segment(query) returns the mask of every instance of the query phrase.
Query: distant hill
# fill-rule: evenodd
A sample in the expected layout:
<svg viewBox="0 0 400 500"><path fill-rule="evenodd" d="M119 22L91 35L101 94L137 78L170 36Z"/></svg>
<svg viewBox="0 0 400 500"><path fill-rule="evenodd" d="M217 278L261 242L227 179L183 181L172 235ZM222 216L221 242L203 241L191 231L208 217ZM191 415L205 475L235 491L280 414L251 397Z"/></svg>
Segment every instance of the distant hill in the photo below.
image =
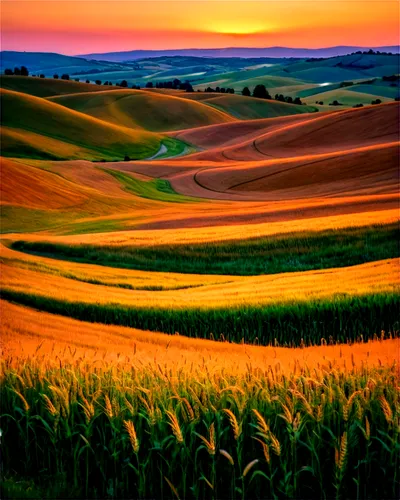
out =
<svg viewBox="0 0 400 500"><path fill-rule="evenodd" d="M261 57L284 58L300 58L323 57L331 57L349 54L358 51L363 51L371 49L375 51L386 52L399 53L399 46L371 47L347 46L336 46L332 47L315 49L278 47L258 48L234 47L217 49L179 49L157 50L136 50L120 52L100 53L86 54L77 56L90 60L94 59L106 61L121 62L154 57L171 56L186 56L227 58L234 57L250 58Z"/></svg>
<svg viewBox="0 0 400 500"><path fill-rule="evenodd" d="M103 71L107 70L112 71L120 70L126 68L125 65L101 61L87 60L81 57L68 56L56 53L37 52L0 51L0 68L2 71L6 68L12 68L23 65L27 67L31 73L43 73L47 76L53 76L53 73L67 73L71 75L75 73L81 73L93 71Z"/></svg>

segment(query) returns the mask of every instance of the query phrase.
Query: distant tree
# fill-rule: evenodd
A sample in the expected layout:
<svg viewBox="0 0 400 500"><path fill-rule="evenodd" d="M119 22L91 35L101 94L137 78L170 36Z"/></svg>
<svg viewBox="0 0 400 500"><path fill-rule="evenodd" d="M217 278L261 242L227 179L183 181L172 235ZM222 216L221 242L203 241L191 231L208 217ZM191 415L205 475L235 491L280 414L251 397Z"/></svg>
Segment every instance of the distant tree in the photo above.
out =
<svg viewBox="0 0 400 500"><path fill-rule="evenodd" d="M293 102L293 98L291 96L287 96L285 99L286 102L292 104Z"/></svg>
<svg viewBox="0 0 400 500"><path fill-rule="evenodd" d="M398 96L394 98L394 101L400 101L400 97Z"/></svg>
<svg viewBox="0 0 400 500"><path fill-rule="evenodd" d="M86 82L88 85L90 82L90 80L87 79Z"/></svg>
<svg viewBox="0 0 400 500"><path fill-rule="evenodd" d="M65 73L66 74L62 74L61 79L65 80L69 80L70 79L69 75Z"/></svg>
<svg viewBox="0 0 400 500"><path fill-rule="evenodd" d="M203 91L208 92L215 92L215 89L210 88L212 87L208 87Z"/></svg>
<svg viewBox="0 0 400 500"><path fill-rule="evenodd" d="M344 81L340 83L340 87L346 87L354 85L355 84L351 81Z"/></svg>
<svg viewBox="0 0 400 500"><path fill-rule="evenodd" d="M102 81L101 83L101 80L95 80L95 82L97 85L101 85Z"/></svg>
<svg viewBox="0 0 400 500"><path fill-rule="evenodd" d="M109 83L110 82L106 81L102 84L104 85L108 85Z"/></svg>
<svg viewBox="0 0 400 500"><path fill-rule="evenodd" d="M75 78L75 81L78 82L81 80L79 78Z"/></svg>
<svg viewBox="0 0 400 500"><path fill-rule="evenodd" d="M353 108L360 108L364 106L362 103L361 103L354 105Z"/></svg>
<svg viewBox="0 0 400 500"><path fill-rule="evenodd" d="M333 102L328 105L334 106L336 106L343 105L341 103L336 100L333 101Z"/></svg>
<svg viewBox="0 0 400 500"><path fill-rule="evenodd" d="M125 155L124 160L125 161L131 161L130 157L127 155Z"/></svg>
<svg viewBox="0 0 400 500"><path fill-rule="evenodd" d="M45 78L45 75L44 74L40 74L40 78Z"/></svg>
<svg viewBox="0 0 400 500"><path fill-rule="evenodd" d="M298 97L296 97L293 102L294 104L299 105L303 104L300 98Z"/></svg>
<svg viewBox="0 0 400 500"><path fill-rule="evenodd" d="M121 87L126 88L128 87L128 84L126 80L122 80L120 84Z"/></svg>
<svg viewBox="0 0 400 500"><path fill-rule="evenodd" d="M220 93L225 93L226 89L223 87L221 88L220 89Z"/></svg>
<svg viewBox="0 0 400 500"><path fill-rule="evenodd" d="M29 76L29 72L28 70L25 66L21 66L20 71L21 76Z"/></svg>
<svg viewBox="0 0 400 500"><path fill-rule="evenodd" d="M14 75L21 75L21 71L20 68L16 67L14 69Z"/></svg>
<svg viewBox="0 0 400 500"><path fill-rule="evenodd" d="M268 91L265 86L266 85L261 84L257 84L253 91L253 97L265 99L271 99L271 97Z"/></svg>
<svg viewBox="0 0 400 500"><path fill-rule="evenodd" d="M54 74L53 77L54 79L58 79L59 77L59 75L58 74Z"/></svg>
<svg viewBox="0 0 400 500"><path fill-rule="evenodd" d="M14 73L12 69L8 68L6 68L4 72L5 75L14 75Z"/></svg>
<svg viewBox="0 0 400 500"><path fill-rule="evenodd" d="M375 105L380 104L383 102L379 99L377 99L370 102L372 103L370 104Z"/></svg>
<svg viewBox="0 0 400 500"><path fill-rule="evenodd" d="M152 89L153 87L153 82L150 81L146 83L145 88L149 88Z"/></svg>
<svg viewBox="0 0 400 500"><path fill-rule="evenodd" d="M282 102L285 102L285 96L284 98L283 94L276 94L275 96L275 100Z"/></svg>
<svg viewBox="0 0 400 500"><path fill-rule="evenodd" d="M181 83L182 82L178 79L174 79L172 82L172 85L174 89L178 89Z"/></svg>
<svg viewBox="0 0 400 500"><path fill-rule="evenodd" d="M180 83L179 89L188 92L194 92L194 90L190 82L188 81L184 81L186 82Z"/></svg>

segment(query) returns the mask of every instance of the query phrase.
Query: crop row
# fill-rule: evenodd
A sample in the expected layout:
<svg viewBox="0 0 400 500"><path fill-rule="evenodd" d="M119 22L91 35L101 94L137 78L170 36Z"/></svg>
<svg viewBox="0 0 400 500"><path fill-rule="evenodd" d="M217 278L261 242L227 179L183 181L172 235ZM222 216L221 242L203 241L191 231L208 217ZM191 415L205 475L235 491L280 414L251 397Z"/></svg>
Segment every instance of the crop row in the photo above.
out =
<svg viewBox="0 0 400 500"><path fill-rule="evenodd" d="M399 227L397 223L315 232L303 232L284 235L278 235L246 240L188 245L163 245L151 247L123 246L69 245L40 242L15 241L12 245L13 249L29 252L56 258L123 268L157 271L202 274L255 275L281 273L350 266L399 256Z"/></svg>
<svg viewBox="0 0 400 500"><path fill-rule="evenodd" d="M91 322L119 325L172 334L178 333L189 337L218 339L222 337L225 341L287 346L318 345L322 343L344 343L372 339L383 330L392 336L397 336L399 328L399 295L395 293L376 294L355 296L338 296L327 299L261 305L257 306L238 306L227 308L208 309L202 308L143 308L118 304L74 302L7 289L3 289L2 298L40 310Z"/></svg>
<svg viewBox="0 0 400 500"><path fill-rule="evenodd" d="M88 367L84 360L49 367L43 362L24 361L16 364L7 359L3 361L0 390L2 405L1 425L2 431L3 487L13 489L22 477L44 497L103 498L220 498L234 499L255 498L395 498L398 493L400 445L400 406L396 368L389 367L343 373L318 370L287 376L267 366L265 371L251 369L251 361L247 374L208 373L207 369L174 373L158 365L140 366Z"/></svg>

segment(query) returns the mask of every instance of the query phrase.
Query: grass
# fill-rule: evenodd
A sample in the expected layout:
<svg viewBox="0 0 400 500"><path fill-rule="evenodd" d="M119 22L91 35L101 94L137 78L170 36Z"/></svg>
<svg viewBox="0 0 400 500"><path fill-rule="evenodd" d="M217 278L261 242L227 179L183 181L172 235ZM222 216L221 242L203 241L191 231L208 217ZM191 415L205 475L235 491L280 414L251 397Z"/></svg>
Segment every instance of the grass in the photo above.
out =
<svg viewBox="0 0 400 500"><path fill-rule="evenodd" d="M0 210L1 232L2 234L11 233L21 233L38 231L55 228L69 220L71 217L61 213L52 213L47 210L41 210L18 206L2 205Z"/></svg>
<svg viewBox="0 0 400 500"><path fill-rule="evenodd" d="M285 116L318 111L315 106L297 105L278 102L279 101L259 99L251 97L246 97L238 95L211 94L209 98L203 98L203 93L201 102L215 108L228 113L238 119L243 120L265 118L273 118L281 116ZM193 98L198 98L198 96L193 96Z"/></svg>
<svg viewBox="0 0 400 500"><path fill-rule="evenodd" d="M11 91L2 90L2 124L5 128L2 138L2 155L7 156L32 156L32 151L35 158L106 160L122 159L127 155L133 159L146 158L151 156L159 150L163 136L141 130L134 130L112 124L69 109L44 99ZM169 143L178 142L174 139L168 138Z"/></svg>
<svg viewBox="0 0 400 500"><path fill-rule="evenodd" d="M227 498L236 500L250 498L393 498L397 497L400 448L398 440L400 430L395 366L344 371L300 368L299 373L284 374L266 365L265 370L253 371L250 359L247 372L209 373L206 362L200 369L169 370L156 363L144 365L136 361L108 364L100 359L97 368L90 366L82 357L68 361L63 356L54 362L40 353L40 344L34 359L21 356L2 359L0 395L2 401L1 420L2 431L3 497L29 497L32 492L39 492L41 497L108 498Z"/></svg>
<svg viewBox="0 0 400 500"><path fill-rule="evenodd" d="M178 96L174 96L140 90L123 90L119 89L101 92L76 94L64 96L54 96L51 101L91 116L120 126L157 132L171 131L229 122L235 120L229 114L209 107L199 102L182 98Z"/></svg>
<svg viewBox="0 0 400 500"><path fill-rule="evenodd" d="M204 285L200 284L178 284L169 286L152 284L144 285L133 284L126 282L114 280L110 281L106 279L102 279L88 276L78 272L68 271L51 266L41 262L29 261L6 257L0 257L0 264L6 264L29 270L37 271L74 280L81 282L118 288L122 288L131 290L154 291L179 290L199 287Z"/></svg>
<svg viewBox="0 0 400 500"><path fill-rule="evenodd" d="M182 203L203 201L202 200L183 195L181 195L174 191L169 181L162 179L155 179L143 181L132 176L133 175L126 174L116 170L106 169L102 169L118 180L123 186L125 190L143 198L166 202Z"/></svg>
<svg viewBox="0 0 400 500"><path fill-rule="evenodd" d="M236 241L210 242L201 244L179 245L163 245L151 247L137 247L130 245L112 246L82 245L70 245L41 242L16 241L12 245L12 249L63 259L114 267L155 271L204 274L249 275L271 274L350 266L399 256L399 223L390 224L346 228L316 232L302 232ZM195 199L170 193L167 181L140 181L126 174L109 170L109 172L122 182L126 188L141 196L167 201L190 201Z"/></svg>
<svg viewBox="0 0 400 500"><path fill-rule="evenodd" d="M399 295L395 293L367 294L357 296L339 295L328 298L300 301L296 300L262 305L235 305L230 307L205 309L192 307L162 308L156 305L152 307L140 307L115 303L93 303L81 301L70 301L60 298L35 294L3 287L2 298L44 311L82 320L107 324L119 325L173 334L177 332L182 335L198 338L219 338L222 334L228 341L237 342L258 343L262 345L279 345L292 346L320 344L322 338L337 342L357 341L361 334L366 341L382 330L396 333L399 329L398 311L399 305Z"/></svg>
<svg viewBox="0 0 400 500"><path fill-rule="evenodd" d="M40 97L46 97L58 95L71 94L87 92L95 92L109 90L109 89L113 90L113 87L106 87L93 84L87 84L83 82L76 82L73 80L65 80L49 78L38 78L18 76L7 76L1 75L0 87L5 89L28 94Z"/></svg>

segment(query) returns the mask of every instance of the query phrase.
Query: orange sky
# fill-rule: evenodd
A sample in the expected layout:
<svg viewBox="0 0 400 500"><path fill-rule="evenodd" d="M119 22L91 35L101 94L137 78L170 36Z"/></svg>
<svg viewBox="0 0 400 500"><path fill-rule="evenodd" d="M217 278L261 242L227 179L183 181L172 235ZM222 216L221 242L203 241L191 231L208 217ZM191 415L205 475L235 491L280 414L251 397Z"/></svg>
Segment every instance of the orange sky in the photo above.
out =
<svg viewBox="0 0 400 500"><path fill-rule="evenodd" d="M340 0L288 1L253 1L249 0L233 1L190 0L172 1L164 0L128 1L112 0L102 1L90 0L48 1L26 0L2 0L1 34L2 50L48 51L72 54L140 49L201 48L239 46L267 47L276 45L295 47L324 47L338 45L380 46L399 44L399 5L397 1Z"/></svg>

